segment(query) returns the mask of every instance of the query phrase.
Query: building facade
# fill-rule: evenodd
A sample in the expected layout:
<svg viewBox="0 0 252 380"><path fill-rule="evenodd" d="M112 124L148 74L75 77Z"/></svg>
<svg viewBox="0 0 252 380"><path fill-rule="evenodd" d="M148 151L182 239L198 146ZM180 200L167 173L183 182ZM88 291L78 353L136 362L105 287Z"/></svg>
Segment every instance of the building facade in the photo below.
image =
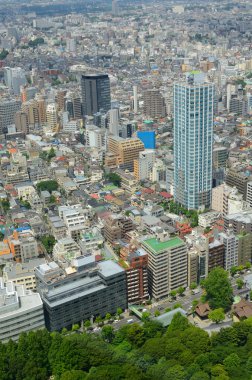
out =
<svg viewBox="0 0 252 380"><path fill-rule="evenodd" d="M111 108L111 104L110 83L109 76L106 74L94 74L92 75L82 75L81 82L82 97L83 107L83 112L84 116L91 116L100 111L108 112Z"/></svg>
<svg viewBox="0 0 252 380"><path fill-rule="evenodd" d="M178 83L174 85L174 194L175 200L189 209L198 209L210 206L211 202L212 176L213 127L214 91L214 84L204 82L200 74L192 74L188 76L186 83Z"/></svg>
<svg viewBox="0 0 252 380"><path fill-rule="evenodd" d="M188 276L187 272L188 260L187 248L185 243L179 237L171 238L167 237L150 238L142 242L142 247L148 254L148 274L149 290L150 294L154 299L158 300L168 296L170 291L177 289L181 286L186 287L188 283Z"/></svg>
<svg viewBox="0 0 252 380"><path fill-rule="evenodd" d="M35 272L37 283L37 289L41 296L44 305L46 326L49 331L60 331L64 327L68 328L75 324L99 315L103 317L108 313L115 314L118 307L125 309L127 306L127 299L126 278L125 271L117 264L110 260L97 263L94 256L75 258L67 268L61 268L55 261L35 268Z"/></svg>

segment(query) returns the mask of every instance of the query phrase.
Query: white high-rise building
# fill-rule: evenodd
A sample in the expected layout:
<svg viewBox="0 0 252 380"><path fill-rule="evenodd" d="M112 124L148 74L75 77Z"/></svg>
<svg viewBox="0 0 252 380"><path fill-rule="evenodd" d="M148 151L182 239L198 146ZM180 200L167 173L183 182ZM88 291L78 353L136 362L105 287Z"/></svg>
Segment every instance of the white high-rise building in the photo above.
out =
<svg viewBox="0 0 252 380"><path fill-rule="evenodd" d="M135 84L135 86L133 86L133 105L134 113L137 113L138 111L138 88Z"/></svg>
<svg viewBox="0 0 252 380"><path fill-rule="evenodd" d="M120 115L119 108L115 108L108 111L109 128L109 132L116 136L119 136L119 130L120 124L119 126Z"/></svg>
<svg viewBox="0 0 252 380"><path fill-rule="evenodd" d="M56 130L57 126L57 112L56 105L52 103L53 104L48 104L48 105L46 109L46 117L47 123L50 128L52 131Z"/></svg>
<svg viewBox="0 0 252 380"><path fill-rule="evenodd" d="M199 209L210 206L211 202L212 178L213 132L214 92L214 84L205 82L203 73L198 72L193 72L187 76L186 82L174 84L174 196L176 201L189 209Z"/></svg>
<svg viewBox="0 0 252 380"><path fill-rule="evenodd" d="M27 83L25 75L25 71L22 68L18 67L12 68L8 67L4 67L4 78L6 86L9 88L10 92L14 93L15 95L19 95L20 93L20 86L24 86Z"/></svg>

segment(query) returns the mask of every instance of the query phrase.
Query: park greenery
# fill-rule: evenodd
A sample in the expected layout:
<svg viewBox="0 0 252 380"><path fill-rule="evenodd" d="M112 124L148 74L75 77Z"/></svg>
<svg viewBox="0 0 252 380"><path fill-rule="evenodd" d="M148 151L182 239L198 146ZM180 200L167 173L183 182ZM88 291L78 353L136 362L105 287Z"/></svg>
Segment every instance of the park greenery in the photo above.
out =
<svg viewBox="0 0 252 380"><path fill-rule="evenodd" d="M178 313L174 317L170 326L166 329L157 322L148 320L141 325L134 323L130 325L126 324L117 331L109 324L104 325L99 334L91 334L87 332L80 332L78 325L74 325L71 331L54 332L50 333L46 330L20 334L19 342L0 343L0 379L7 380L47 380L51 378L58 380L153 380L250 380L252 373L252 319L238 323L210 336L203 330L190 324L187 319Z"/></svg>
<svg viewBox="0 0 252 380"><path fill-rule="evenodd" d="M59 186L57 182L58 181L53 180L49 180L47 181L42 181L37 184L37 188L39 192L43 191L47 191L46 190L50 193L52 193L52 191L56 191L57 190Z"/></svg>

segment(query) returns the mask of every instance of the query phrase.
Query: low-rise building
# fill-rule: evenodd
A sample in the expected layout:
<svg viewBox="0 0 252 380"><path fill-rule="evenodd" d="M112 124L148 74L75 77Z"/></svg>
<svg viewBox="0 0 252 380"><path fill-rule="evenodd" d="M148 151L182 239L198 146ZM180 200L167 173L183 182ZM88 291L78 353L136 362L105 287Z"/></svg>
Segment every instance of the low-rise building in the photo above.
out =
<svg viewBox="0 0 252 380"><path fill-rule="evenodd" d="M4 284L3 278L0 278L0 341L5 342L9 341L11 339L15 341L22 332L27 332L37 330L45 327L45 322L44 317L43 306L40 295L38 293L34 293L25 289L24 285L16 285L10 281Z"/></svg>

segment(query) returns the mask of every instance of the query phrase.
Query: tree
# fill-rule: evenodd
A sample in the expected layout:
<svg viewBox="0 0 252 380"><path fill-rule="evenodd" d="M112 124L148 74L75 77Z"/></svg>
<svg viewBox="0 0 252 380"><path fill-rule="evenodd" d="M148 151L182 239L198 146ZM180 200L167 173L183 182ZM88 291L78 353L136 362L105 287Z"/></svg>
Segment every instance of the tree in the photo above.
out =
<svg viewBox="0 0 252 380"><path fill-rule="evenodd" d="M236 353L232 353L225 358L223 362L224 366L224 367L229 374L231 374L236 371L239 366L241 361L239 357Z"/></svg>
<svg viewBox="0 0 252 380"><path fill-rule="evenodd" d="M236 274L238 270L236 266L234 266L230 268L230 273L232 277Z"/></svg>
<svg viewBox="0 0 252 380"><path fill-rule="evenodd" d="M90 320L86 320L84 323L84 326L87 330L90 326L91 328L91 324Z"/></svg>
<svg viewBox="0 0 252 380"><path fill-rule="evenodd" d="M121 177L116 173L109 173L107 174L106 175L106 179L114 184L115 186L120 187L121 185Z"/></svg>
<svg viewBox="0 0 252 380"><path fill-rule="evenodd" d="M47 155L47 160L49 161L56 156L55 150L52 146L51 148Z"/></svg>
<svg viewBox="0 0 252 380"><path fill-rule="evenodd" d="M211 271L206 279L204 284L206 292L206 299L209 303L210 307L213 309L217 309L222 308L226 311L230 309L233 299L233 292L231 284L229 279L228 274L223 268L217 267Z"/></svg>
<svg viewBox="0 0 252 380"><path fill-rule="evenodd" d="M0 54L0 60L3 60L8 56L9 52L7 50L3 49Z"/></svg>
<svg viewBox="0 0 252 380"><path fill-rule="evenodd" d="M111 314L109 313L107 313L105 317L105 321L106 319L107 321L111 320Z"/></svg>
<svg viewBox="0 0 252 380"><path fill-rule="evenodd" d="M80 327L79 324L73 324L72 329L72 331L76 331L79 330Z"/></svg>
<svg viewBox="0 0 252 380"><path fill-rule="evenodd" d="M60 380L85 380L87 377L87 373L83 371L79 370L70 370L65 372L61 375Z"/></svg>
<svg viewBox="0 0 252 380"><path fill-rule="evenodd" d="M56 201L56 197L53 195L51 195L49 201L49 203L55 203Z"/></svg>
<svg viewBox="0 0 252 380"><path fill-rule="evenodd" d="M144 322L149 320L150 318L150 313L146 311L142 313L142 318L140 319Z"/></svg>
<svg viewBox="0 0 252 380"><path fill-rule="evenodd" d="M120 319L121 314L122 316L123 311L119 306L117 309L116 315L117 314Z"/></svg>
<svg viewBox="0 0 252 380"><path fill-rule="evenodd" d="M112 342L115 336L114 329L111 325L105 325L107 326L103 326L101 334L103 339L107 342L110 343Z"/></svg>
<svg viewBox="0 0 252 380"><path fill-rule="evenodd" d="M177 289L177 293L181 296L184 294L185 288L181 286L182 287L180 287Z"/></svg>
<svg viewBox="0 0 252 380"><path fill-rule="evenodd" d="M213 310L209 313L209 319L216 323L219 323L225 319L225 314L223 309L221 308Z"/></svg>
<svg viewBox="0 0 252 380"><path fill-rule="evenodd" d="M251 263L250 262L246 262L245 265L246 269L250 269L251 267Z"/></svg>
<svg viewBox="0 0 252 380"><path fill-rule="evenodd" d="M160 314L161 314L159 310L155 310L154 315L156 317L160 316Z"/></svg>
<svg viewBox="0 0 252 380"><path fill-rule="evenodd" d="M55 246L56 241L54 237L55 236L50 235L46 235L41 238L41 241L45 248L48 253L51 254L53 250L54 244Z"/></svg>
<svg viewBox="0 0 252 380"><path fill-rule="evenodd" d="M192 290L195 290L197 287L197 283L196 282L192 282L190 286L191 291Z"/></svg>
<svg viewBox="0 0 252 380"><path fill-rule="evenodd" d="M99 324L103 322L103 320L101 316L100 315L96 317L95 322L97 324Z"/></svg>
<svg viewBox="0 0 252 380"><path fill-rule="evenodd" d="M0 230L0 241L3 241L4 237L4 235Z"/></svg>
<svg viewBox="0 0 252 380"><path fill-rule="evenodd" d="M37 184L37 188L39 192L47 190L50 193L52 193L52 191L57 191L59 186L57 182L58 181L53 180L50 180L46 181L42 181Z"/></svg>
<svg viewBox="0 0 252 380"><path fill-rule="evenodd" d="M238 278L236 281L237 287L238 289L242 289L243 285L244 285L244 281L242 279Z"/></svg>
<svg viewBox="0 0 252 380"><path fill-rule="evenodd" d="M172 298L176 298L177 291L176 290L172 290L169 294Z"/></svg>
<svg viewBox="0 0 252 380"><path fill-rule="evenodd" d="M1 200L1 205L3 209L4 213L6 213L10 208L10 204L9 200L5 199Z"/></svg>

